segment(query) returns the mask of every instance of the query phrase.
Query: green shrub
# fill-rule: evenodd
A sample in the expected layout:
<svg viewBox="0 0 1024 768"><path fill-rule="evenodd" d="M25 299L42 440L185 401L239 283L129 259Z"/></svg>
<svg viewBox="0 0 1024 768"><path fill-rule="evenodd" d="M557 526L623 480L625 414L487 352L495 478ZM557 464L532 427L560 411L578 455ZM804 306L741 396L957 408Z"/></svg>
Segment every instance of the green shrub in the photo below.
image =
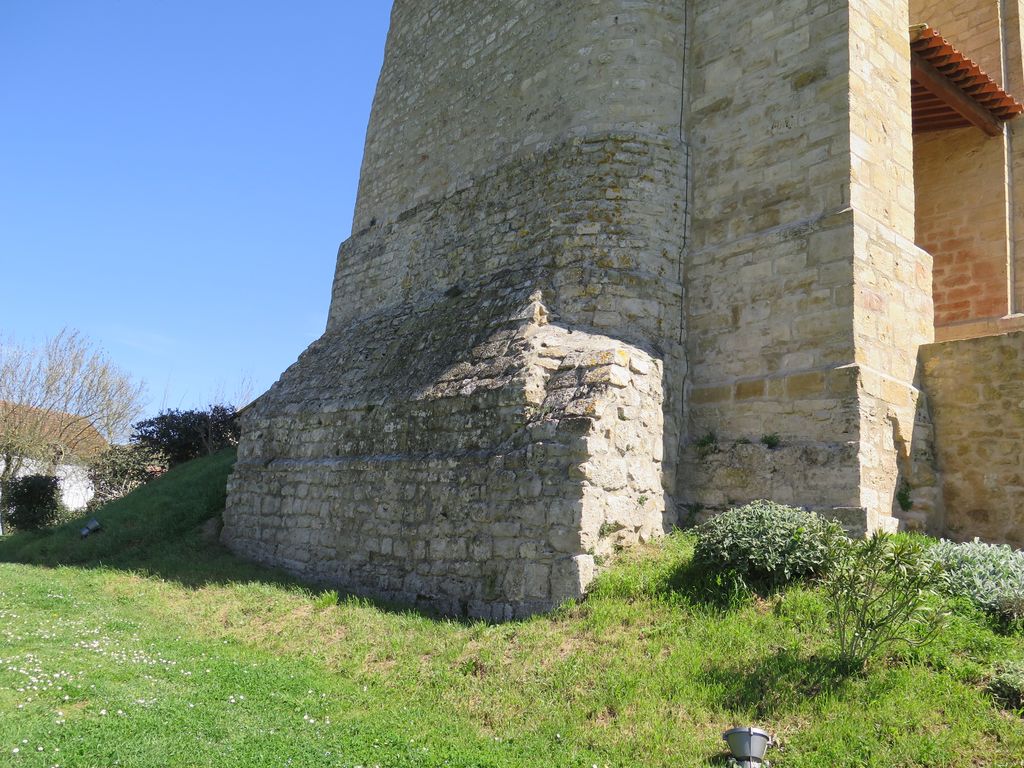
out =
<svg viewBox="0 0 1024 768"><path fill-rule="evenodd" d="M912 495L913 489L907 480L903 481L896 492L895 497L898 505L903 512L907 512L911 510L913 506L913 499Z"/></svg>
<svg viewBox="0 0 1024 768"><path fill-rule="evenodd" d="M928 557L926 545L919 537L895 536L879 532L864 540L846 541L837 548L835 562L826 582L827 616L841 659L862 666L870 659L897 645L920 646L931 640L945 624L945 614L934 607L935 595L934 587L940 568Z"/></svg>
<svg viewBox="0 0 1024 768"><path fill-rule="evenodd" d="M987 688L989 693L1000 706L1011 711L1020 712L1024 709L1024 664L1010 662L997 671Z"/></svg>
<svg viewBox="0 0 1024 768"><path fill-rule="evenodd" d="M1005 545L991 545L976 539L972 542L956 543L944 540L931 547L927 553L941 568L938 584L947 595L966 599L1007 626L1019 625L1024 619L1024 552L1016 551Z"/></svg>
<svg viewBox="0 0 1024 768"><path fill-rule="evenodd" d="M829 568L836 542L845 538L842 528L835 522L827 521L815 513L762 500L725 512L699 527L694 559L702 565L725 574L752 588L774 588L799 579L824 574Z"/></svg>
<svg viewBox="0 0 1024 768"><path fill-rule="evenodd" d="M33 531L48 528L58 523L64 511L61 499L61 492L58 479L53 476L36 474L14 479L8 483L3 503L7 518L16 529L23 531Z"/></svg>
<svg viewBox="0 0 1024 768"><path fill-rule="evenodd" d="M88 505L91 510L122 497L158 476L166 469L166 459L159 453L144 445L113 445L90 463L88 470L89 478L93 486L94 494Z"/></svg>
<svg viewBox="0 0 1024 768"><path fill-rule="evenodd" d="M1024 589L1017 594L1013 595L1001 596L997 602L996 611L994 615L1003 630L1009 632L1024 632Z"/></svg>
<svg viewBox="0 0 1024 768"><path fill-rule="evenodd" d="M225 448L237 445L240 431L235 407L228 405L211 405L208 409L182 411L173 409L162 412L157 416L134 424L131 442L158 452L167 457L169 466L173 467L195 458L213 454Z"/></svg>

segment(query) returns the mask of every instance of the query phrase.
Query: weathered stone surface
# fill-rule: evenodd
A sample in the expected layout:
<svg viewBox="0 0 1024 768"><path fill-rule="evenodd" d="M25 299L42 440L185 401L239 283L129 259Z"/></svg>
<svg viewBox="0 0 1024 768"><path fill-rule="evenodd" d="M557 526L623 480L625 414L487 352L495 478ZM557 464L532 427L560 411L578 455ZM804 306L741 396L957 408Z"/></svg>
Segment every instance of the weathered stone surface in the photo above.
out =
<svg viewBox="0 0 1024 768"><path fill-rule="evenodd" d="M523 273L508 273L428 307L403 306L329 333L319 340L244 417L244 433L225 515L224 541L236 551L311 578L356 591L429 606L439 610L498 619L529 614L581 593L593 575L593 555L662 533L668 524L660 463L650 436L662 433L662 364L645 351L604 337L547 323L540 293ZM607 374L607 360L636 361L649 372L614 381ZM541 359L555 359L558 371L539 363Z"/></svg>
<svg viewBox="0 0 1024 768"><path fill-rule="evenodd" d="M749 0L589 0L572 7L552 0L397 0L368 132L352 235L339 249L327 331L244 416L239 462L230 484L223 539L239 552L348 589L495 619L509 619L579 596L601 563L619 547L660 534L682 508L687 519L763 496L829 513L854 533L903 527L1004 533L996 511L975 503L963 514L958 456L971 454L955 431L1004 402L1000 378L950 392L919 371L918 349L934 341L933 256L914 241L936 248L940 318L953 318L959 253L978 261L970 277L992 294L993 262L1022 231L1024 195L1010 202L992 143L947 164L942 157L956 138L913 138L908 24L927 12L969 29L975 16L937 2L791 0L754 6ZM973 186L997 182L951 216L939 204L968 175ZM970 327L944 326L944 335L1007 330L1010 320L986 316ZM970 33L992 60L991 8L983 11L984 30ZM1012 227L987 215L1008 203L1019 215ZM1024 140L1011 145L1014 176L1024 167ZM991 450L1013 451L1012 440L985 432ZM948 353L965 364L981 352L958 346ZM1018 49L1009 74L1024 84ZM1016 489L1016 476L999 470L999 482Z"/></svg>
<svg viewBox="0 0 1024 768"><path fill-rule="evenodd" d="M752 10L749 2L695 3L689 124L694 184L691 247L686 256L687 437L691 446L712 433L726 445L777 433L792 453L733 452L723 468L724 456L695 463L693 450L683 453L678 486L679 499L713 508L730 499L741 503L771 492L804 506L862 508L871 528L893 525L894 497L901 471L892 431L913 432L919 394L914 386L917 348L932 337L931 256L914 244L913 170L906 4L885 0L838 5L805 0ZM826 463L802 466L798 457L803 449L831 457Z"/></svg>
<svg viewBox="0 0 1024 768"><path fill-rule="evenodd" d="M962 540L978 536L990 541L1009 543L1017 548L1024 546L1024 402L1024 330L1002 335L938 343L922 348L923 376L934 420L941 488L945 506L944 533Z"/></svg>
<svg viewBox="0 0 1024 768"><path fill-rule="evenodd" d="M667 528L682 421L682 390L666 385L683 377L680 240L686 218L686 149L679 128L686 14L682 3L599 1L568 14L553 0L496 4L445 0L430 5L398 0L371 119L353 236L340 247L327 331L245 416L238 466L231 482L223 540L240 553L359 591L497 619L527 614L580 594L594 574L595 558L622 544L658 535Z"/></svg>

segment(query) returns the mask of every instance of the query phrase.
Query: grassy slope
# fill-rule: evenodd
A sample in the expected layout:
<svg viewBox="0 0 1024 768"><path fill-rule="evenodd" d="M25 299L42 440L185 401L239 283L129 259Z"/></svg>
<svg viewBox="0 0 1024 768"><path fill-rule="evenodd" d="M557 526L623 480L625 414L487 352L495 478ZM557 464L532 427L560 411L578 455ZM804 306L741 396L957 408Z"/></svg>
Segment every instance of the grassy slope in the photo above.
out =
<svg viewBox="0 0 1024 768"><path fill-rule="evenodd" d="M0 762L29 766L265 766L518 766L720 765L720 732L735 723L756 722L779 734L782 746L771 753L774 766L1019 765L1024 746L1024 721L994 707L982 689L986 672L1000 660L1024 658L1024 639L995 636L979 619L960 615L932 649L856 676L843 676L828 662L822 605L816 592L799 587L774 598L720 610L696 600L689 539L677 536L630 557L602 578L590 599L549 616L499 626L438 620L353 599L336 604L268 572L239 563L191 530L221 500L230 454L183 467L104 512L105 534L81 543L70 532L0 541L0 558L80 564L71 568L0 564L0 712Z"/></svg>
<svg viewBox="0 0 1024 768"><path fill-rule="evenodd" d="M219 515L224 506L226 479L235 460L235 449L226 449L212 456L179 466L126 497L106 505L98 512L71 521L48 532L22 534L0 539L0 560L50 566L65 565L107 566L150 571L187 581L193 577L200 580L237 578L239 574L253 575L267 572L253 567L246 568L217 547L211 547L196 534L197 526ZM93 516L103 524L103 530L82 541L79 529Z"/></svg>

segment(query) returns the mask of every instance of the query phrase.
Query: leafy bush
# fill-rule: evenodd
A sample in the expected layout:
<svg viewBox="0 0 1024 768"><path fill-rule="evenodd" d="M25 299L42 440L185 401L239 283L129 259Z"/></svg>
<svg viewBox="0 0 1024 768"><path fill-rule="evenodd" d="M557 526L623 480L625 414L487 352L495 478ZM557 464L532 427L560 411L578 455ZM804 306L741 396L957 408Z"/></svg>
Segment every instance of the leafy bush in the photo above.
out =
<svg viewBox="0 0 1024 768"><path fill-rule="evenodd" d="M778 504L770 501L760 500L725 512L697 528L698 537L694 560L710 568L724 573L750 587L774 588L801 578L823 574L828 570L837 541L845 538L842 528L835 522L827 521L815 513Z"/></svg>
<svg viewBox="0 0 1024 768"><path fill-rule="evenodd" d="M1006 625L1019 624L1024 618L1024 552L1015 551L1008 546L987 544L976 539L972 542L956 543L944 540L929 548L929 557L941 567L939 582L941 589L950 596L965 598Z"/></svg>
<svg viewBox="0 0 1024 768"><path fill-rule="evenodd" d="M36 474L14 479L8 483L3 501L7 518L16 529L23 531L40 530L55 525L60 519L64 511L61 499L61 492L58 479L53 476Z"/></svg>
<svg viewBox="0 0 1024 768"><path fill-rule="evenodd" d="M998 670L988 685L988 691L995 701L1003 708L1014 711L1024 710L1024 664L1010 663Z"/></svg>
<svg viewBox="0 0 1024 768"><path fill-rule="evenodd" d="M863 666L869 659L898 644L920 646L932 639L945 623L945 614L933 606L939 567L928 557L926 545L919 537L895 536L879 532L864 540L844 542L837 550L835 563L826 582L827 615L841 659Z"/></svg>
<svg viewBox="0 0 1024 768"><path fill-rule="evenodd" d="M95 493L89 505L93 509L123 496L160 475L166 468L167 461L162 454L146 446L140 445L113 445L92 462L87 470Z"/></svg>
<svg viewBox="0 0 1024 768"><path fill-rule="evenodd" d="M210 455L224 448L238 445L239 428L234 407L225 405L212 405L206 410L166 410L154 418L136 422L130 442L161 453L167 457L168 463L172 467L201 456Z"/></svg>

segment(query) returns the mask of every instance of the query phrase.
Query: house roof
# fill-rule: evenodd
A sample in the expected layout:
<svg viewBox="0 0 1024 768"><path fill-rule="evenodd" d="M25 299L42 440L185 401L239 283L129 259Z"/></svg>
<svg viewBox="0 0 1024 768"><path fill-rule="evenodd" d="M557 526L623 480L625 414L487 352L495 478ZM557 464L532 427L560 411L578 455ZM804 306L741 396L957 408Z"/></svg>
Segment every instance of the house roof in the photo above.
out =
<svg viewBox="0 0 1024 768"><path fill-rule="evenodd" d="M52 411L0 400L0 431L3 431L5 424L17 427L27 424L36 433L49 440L55 445L60 445L69 451L70 455L81 460L89 460L109 449L109 444L86 418L62 412Z"/></svg>
<svg viewBox="0 0 1024 768"><path fill-rule="evenodd" d="M973 61L956 48L936 30L924 23L910 27L913 125L915 133L976 126L993 137L1001 132L1001 122L1014 118L1024 110L1024 106L1009 94Z"/></svg>

